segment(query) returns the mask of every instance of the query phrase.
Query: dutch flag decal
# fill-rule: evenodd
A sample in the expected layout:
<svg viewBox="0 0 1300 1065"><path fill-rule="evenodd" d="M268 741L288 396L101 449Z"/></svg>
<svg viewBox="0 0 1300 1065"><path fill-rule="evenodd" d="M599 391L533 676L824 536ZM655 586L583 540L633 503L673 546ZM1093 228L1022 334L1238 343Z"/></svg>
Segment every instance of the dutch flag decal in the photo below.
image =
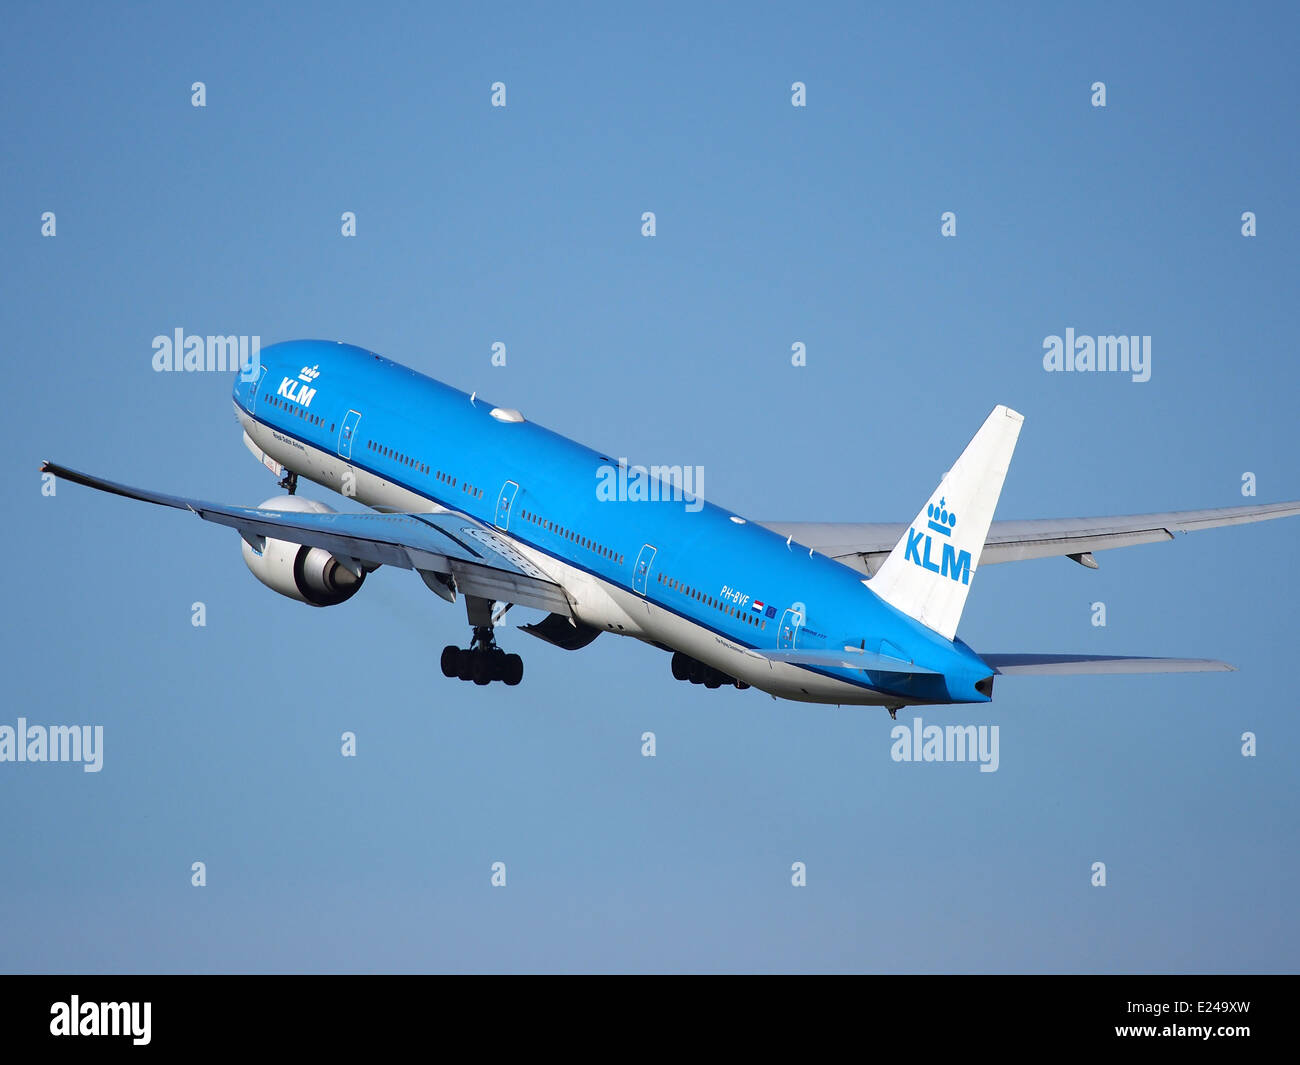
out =
<svg viewBox="0 0 1300 1065"><path fill-rule="evenodd" d="M761 601L755 600L751 604L751 608L752 610L761 614L764 610L764 605Z"/></svg>

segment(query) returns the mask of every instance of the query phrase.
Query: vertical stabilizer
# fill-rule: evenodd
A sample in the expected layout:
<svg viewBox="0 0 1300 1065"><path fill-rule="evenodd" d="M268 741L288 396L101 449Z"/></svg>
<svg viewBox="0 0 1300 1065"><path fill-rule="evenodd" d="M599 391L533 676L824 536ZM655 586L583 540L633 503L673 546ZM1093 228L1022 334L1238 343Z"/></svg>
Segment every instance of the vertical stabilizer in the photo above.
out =
<svg viewBox="0 0 1300 1065"><path fill-rule="evenodd" d="M948 639L954 637L989 530L1024 417L1003 405L993 410L874 577L863 583L882 599Z"/></svg>

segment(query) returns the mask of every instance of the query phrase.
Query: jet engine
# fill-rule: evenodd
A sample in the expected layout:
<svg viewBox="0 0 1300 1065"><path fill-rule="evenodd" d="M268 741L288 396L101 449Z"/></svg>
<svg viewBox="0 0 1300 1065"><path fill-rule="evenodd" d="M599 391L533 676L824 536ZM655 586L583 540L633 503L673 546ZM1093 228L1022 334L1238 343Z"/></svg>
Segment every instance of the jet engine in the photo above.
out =
<svg viewBox="0 0 1300 1065"><path fill-rule="evenodd" d="M322 607L341 604L351 598L362 585L366 571L362 569L359 575L349 567L356 564L349 560L346 564L325 550L283 540L267 538L262 551L257 553L246 540L242 545L243 558L248 568L260 582L280 594L312 606ZM274 511L324 514L336 512L326 504L294 495L268 499L259 506Z"/></svg>

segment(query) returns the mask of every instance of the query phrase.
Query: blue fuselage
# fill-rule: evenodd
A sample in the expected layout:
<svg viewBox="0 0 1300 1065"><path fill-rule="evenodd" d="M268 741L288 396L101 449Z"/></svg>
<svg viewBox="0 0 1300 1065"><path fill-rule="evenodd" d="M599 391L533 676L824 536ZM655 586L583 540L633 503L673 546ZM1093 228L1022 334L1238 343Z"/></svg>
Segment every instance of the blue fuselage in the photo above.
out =
<svg viewBox="0 0 1300 1065"><path fill-rule="evenodd" d="M452 510L505 533L520 547L551 563L554 571L599 583L600 590L623 604L644 602L638 637L679 650L684 625L694 634L690 652L698 658L705 633L718 645L718 667L735 675L736 649L803 650L858 648L898 657L935 671L934 675L885 673L818 666L799 667L808 690L789 680L756 686L793 698L886 704L989 701L975 686L992 672L963 642L947 640L879 599L860 574L734 513L659 485L657 501L640 499L648 482L636 466L620 471L616 453L601 453L364 349L327 341L290 341L263 349L259 380L237 379L233 393L238 415L265 452L286 468L373 506Z"/></svg>

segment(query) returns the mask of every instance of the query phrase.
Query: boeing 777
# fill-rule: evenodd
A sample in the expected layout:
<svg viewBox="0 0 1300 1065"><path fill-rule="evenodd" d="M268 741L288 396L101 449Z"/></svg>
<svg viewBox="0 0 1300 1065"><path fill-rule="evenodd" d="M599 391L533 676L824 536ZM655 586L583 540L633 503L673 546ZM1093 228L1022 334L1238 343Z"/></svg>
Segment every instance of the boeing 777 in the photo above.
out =
<svg viewBox="0 0 1300 1065"><path fill-rule="evenodd" d="M612 498L596 489L617 461L529 421L516 409L497 407L357 346L302 339L269 346L233 386L234 411L246 445L288 492L249 509L134 488L48 462L41 468L62 479L118 495L184 510L239 532L246 566L269 589L314 607L342 605L382 564L415 571L431 591L450 602L463 598L472 635L468 649L447 646L440 657L443 674L480 684L521 682L523 660L499 647L495 633L515 604L547 612L523 631L569 652L584 648L603 633L634 637L671 655L672 676L711 688L730 684L804 702L886 706L989 702L998 674L1142 673L1232 669L1219 661L1119 656L978 653L955 635L968 594L980 565L1060 555L1095 569L1095 551L1171 539L1175 533L1300 515L1300 501L1107 518L994 522L993 517L1024 418L1005 406L995 408L910 524L763 523L666 489L657 500ZM372 512L345 514L296 494L300 477L357 500Z"/></svg>

